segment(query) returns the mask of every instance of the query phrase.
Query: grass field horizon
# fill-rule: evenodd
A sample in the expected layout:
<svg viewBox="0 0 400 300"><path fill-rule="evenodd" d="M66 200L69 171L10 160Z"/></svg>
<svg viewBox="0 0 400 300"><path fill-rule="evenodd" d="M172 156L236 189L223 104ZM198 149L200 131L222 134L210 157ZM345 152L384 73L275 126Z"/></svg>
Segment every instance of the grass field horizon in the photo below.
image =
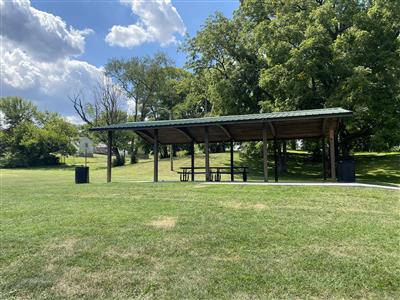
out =
<svg viewBox="0 0 400 300"><path fill-rule="evenodd" d="M1 218L0 299L232 299L332 298L398 299L400 295L400 246L399 191L370 188L206 185L201 182L187 183L173 182L155 183L138 181L152 181L152 159L142 161L135 165L113 168L113 183L105 184L105 157L89 158L91 184L74 185L74 166L84 163L82 158L69 158L64 166L41 168L1 170ZM399 153L382 155L356 154L358 181L399 185ZM288 164L295 171L282 180L320 180L320 166L310 164L296 154ZM169 171L169 159L160 161L160 180L173 181L180 180L176 173ZM211 155L211 164L228 164L227 153ZM175 160L176 169L189 163L188 157L180 157ZM297 167L309 167L305 174L299 174ZM196 164L202 163L202 154L197 154ZM250 180L259 180L255 171ZM235 154L238 164L245 163Z"/></svg>

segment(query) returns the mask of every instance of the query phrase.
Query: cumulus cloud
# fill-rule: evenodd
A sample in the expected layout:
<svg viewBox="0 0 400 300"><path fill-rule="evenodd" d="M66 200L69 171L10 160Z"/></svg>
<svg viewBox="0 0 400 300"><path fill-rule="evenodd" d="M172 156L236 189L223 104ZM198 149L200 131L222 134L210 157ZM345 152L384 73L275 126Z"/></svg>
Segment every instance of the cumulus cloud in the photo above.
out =
<svg viewBox="0 0 400 300"><path fill-rule="evenodd" d="M10 1L0 0L1 4L0 16L2 21L1 32L1 36L18 45L19 48L27 52L36 59L45 60L51 60L63 58L69 56L75 56L83 53L85 45L85 36L93 31L89 29L78 30L71 27L67 27L66 23L59 17L36 9L32 7L29 0L22 0Z"/></svg>
<svg viewBox="0 0 400 300"><path fill-rule="evenodd" d="M85 36L90 30L80 31L67 26L61 18L48 13L43 12L31 7L30 2L26 0L6 1L0 0L0 6L2 22L0 41L0 48L1 52L0 63L2 74L0 80L2 96L15 95L34 100L43 109L47 109L65 113L72 113L72 109L67 96L77 90L92 87L93 83L102 73L101 69L86 62L75 59L75 56L84 53Z"/></svg>
<svg viewBox="0 0 400 300"><path fill-rule="evenodd" d="M110 45L130 48L147 42L157 42L164 46L176 42L176 35L184 35L186 29L182 19L176 9L172 4L170 0L155 0L151 1L135 0L121 0L122 3L129 6L134 14L139 18L137 23L127 26L120 26L116 25L111 28L105 40Z"/></svg>

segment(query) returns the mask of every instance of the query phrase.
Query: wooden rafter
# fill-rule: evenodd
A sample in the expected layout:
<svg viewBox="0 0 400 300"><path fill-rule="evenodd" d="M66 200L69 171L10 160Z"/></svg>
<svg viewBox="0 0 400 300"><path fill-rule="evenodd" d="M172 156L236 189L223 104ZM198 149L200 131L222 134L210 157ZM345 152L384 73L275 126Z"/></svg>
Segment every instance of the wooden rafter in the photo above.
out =
<svg viewBox="0 0 400 300"><path fill-rule="evenodd" d="M229 140L233 140L233 137L231 133L226 127L227 126L221 125L217 125L220 129L221 127L221 131L222 129L226 135L227 136Z"/></svg>
<svg viewBox="0 0 400 300"><path fill-rule="evenodd" d="M321 131L322 135L323 136L324 136L326 131L326 126L327 120L325 117L322 121L322 133Z"/></svg>
<svg viewBox="0 0 400 300"><path fill-rule="evenodd" d="M182 128L174 128L178 131L191 141L197 142L193 135L186 129Z"/></svg>
<svg viewBox="0 0 400 300"><path fill-rule="evenodd" d="M272 133L273 137L276 137L276 132L275 127L272 122L268 122L270 128Z"/></svg>
<svg viewBox="0 0 400 300"><path fill-rule="evenodd" d="M142 138L147 141L147 142L152 144L154 143L154 139L151 134L150 135L147 131L141 130L136 130L135 132Z"/></svg>

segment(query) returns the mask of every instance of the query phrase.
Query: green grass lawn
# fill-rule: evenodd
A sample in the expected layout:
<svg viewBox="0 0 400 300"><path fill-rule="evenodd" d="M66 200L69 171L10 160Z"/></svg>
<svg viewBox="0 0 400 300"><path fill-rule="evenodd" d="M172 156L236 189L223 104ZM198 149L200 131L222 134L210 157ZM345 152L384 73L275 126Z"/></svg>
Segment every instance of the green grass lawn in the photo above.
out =
<svg viewBox="0 0 400 300"><path fill-rule="evenodd" d="M357 182L373 183L389 185L400 185L400 152L394 152L392 153L359 153L355 154ZM288 173L278 179L281 181L322 181L322 163L316 163L311 161L309 153L291 151L288 155ZM153 181L153 159L142 160L137 164L113 168L113 181L121 182L124 181ZM169 158L160 160L159 167L159 179L167 181L180 181L177 172L181 166L190 167L190 158L186 156L174 158L174 171L170 171L170 165ZM105 182L106 174L106 156L102 155L97 155L93 158L88 158L88 164L90 168L92 182ZM263 181L263 171L262 158L258 161L247 161L239 157L239 153L235 153L235 165L249 166L249 181ZM210 165L215 166L229 166L229 153L212 153L210 156ZM67 165L66 169L75 165L80 165L84 163L84 159L79 157L69 157L66 161ZM204 166L204 155L197 152L195 160L196 166ZM274 181L274 172L273 161L271 161L269 168L270 179ZM222 180L229 181L231 175L222 175ZM198 175L195 180L204 181L204 175ZM240 181L242 177L236 174L236 179ZM60 171L59 166L55 170Z"/></svg>
<svg viewBox="0 0 400 300"><path fill-rule="evenodd" d="M400 244L399 191L368 188L206 185L201 183L166 182L157 184L134 182L152 180L152 160L143 161L137 165L113 168L113 183L105 184L105 166L103 157L90 159L91 184L79 185L73 184L73 167L1 170L1 249L0 299L60 299L83 298L89 299L154 298L204 298L242 299L257 298L343 298L398 299L400 295ZM362 181L399 184L398 154L379 156L358 155L356 163L363 162L359 170ZM169 160L163 160L160 165L160 180L178 180L176 174L168 170ZM219 164L228 163L226 154L212 155L212 162ZM186 157L175 161L176 168L188 164ZM293 179L314 178L315 174L301 174ZM82 160L75 158L77 165Z"/></svg>

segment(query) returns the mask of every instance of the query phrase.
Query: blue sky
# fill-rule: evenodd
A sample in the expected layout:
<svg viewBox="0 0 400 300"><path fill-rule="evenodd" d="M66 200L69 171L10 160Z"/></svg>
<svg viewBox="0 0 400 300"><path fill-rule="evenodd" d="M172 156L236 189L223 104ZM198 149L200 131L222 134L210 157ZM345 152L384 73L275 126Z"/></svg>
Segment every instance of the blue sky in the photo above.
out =
<svg viewBox="0 0 400 300"><path fill-rule="evenodd" d="M207 17L219 11L230 18L239 5L239 1L233 0L126 0L122 1L114 0L99 1L59 0L36 1L22 0L16 1L0 0L2 24L1 29L1 65L2 69L1 88L2 96L21 96L35 102L40 108L58 112L73 119L74 113L67 96L78 88L89 91L91 86L102 66L111 58L151 55L160 50L166 52L180 67L185 64L185 54L178 51L178 44L184 40L185 33L192 37L200 29Z"/></svg>

